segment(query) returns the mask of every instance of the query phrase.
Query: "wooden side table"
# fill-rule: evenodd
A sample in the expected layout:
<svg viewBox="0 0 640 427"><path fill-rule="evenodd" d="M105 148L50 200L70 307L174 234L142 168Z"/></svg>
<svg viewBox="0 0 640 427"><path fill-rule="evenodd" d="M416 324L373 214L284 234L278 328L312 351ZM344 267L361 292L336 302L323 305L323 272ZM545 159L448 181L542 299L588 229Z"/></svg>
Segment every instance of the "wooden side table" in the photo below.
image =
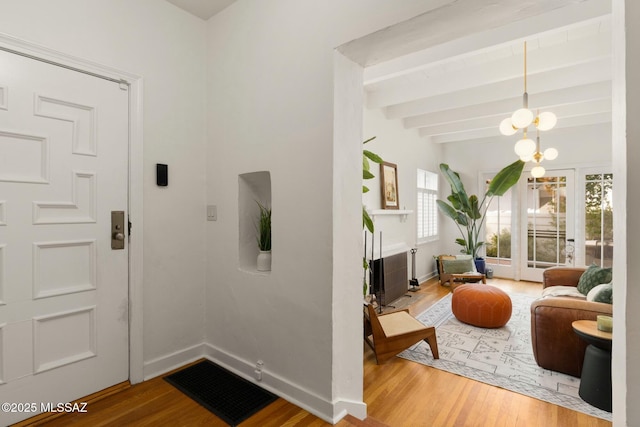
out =
<svg viewBox="0 0 640 427"><path fill-rule="evenodd" d="M572 326L577 335L589 344L586 349L584 359L579 392L580 397L588 403L600 409L610 412L612 411L611 359L612 339L612 333L598 330L596 321L588 320L573 321Z"/></svg>

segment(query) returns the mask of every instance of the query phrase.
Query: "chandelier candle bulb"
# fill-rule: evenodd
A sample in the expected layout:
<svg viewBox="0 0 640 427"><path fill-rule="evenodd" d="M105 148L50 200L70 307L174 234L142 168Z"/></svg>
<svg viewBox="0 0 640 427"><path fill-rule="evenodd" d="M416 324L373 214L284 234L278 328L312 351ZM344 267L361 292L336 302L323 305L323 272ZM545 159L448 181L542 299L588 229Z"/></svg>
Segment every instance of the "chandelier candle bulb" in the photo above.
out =
<svg viewBox="0 0 640 427"><path fill-rule="evenodd" d="M549 160L553 160L557 158L558 154L558 153L557 149L553 148L547 148L544 152L544 159Z"/></svg>
<svg viewBox="0 0 640 427"><path fill-rule="evenodd" d="M535 178L539 178L545 175L545 171L544 167L538 165L531 170L531 175Z"/></svg>
<svg viewBox="0 0 640 427"><path fill-rule="evenodd" d="M511 121L514 127L521 129L525 128L532 124L534 117L533 113L527 108L522 108L515 111L511 117Z"/></svg>
<svg viewBox="0 0 640 427"><path fill-rule="evenodd" d="M518 130L519 129L513 126L511 118L510 117L505 119L500 123L500 131L503 135L508 136L514 135Z"/></svg>
<svg viewBox="0 0 640 427"><path fill-rule="evenodd" d="M532 156L536 149L536 145L534 141L528 138L525 134L523 139L519 140L514 147L515 153L521 157L525 157Z"/></svg>
<svg viewBox="0 0 640 427"><path fill-rule="evenodd" d="M551 112L544 112L539 114L539 115L536 119L536 125L538 130L545 131L552 129L557 123L557 118L555 114Z"/></svg>

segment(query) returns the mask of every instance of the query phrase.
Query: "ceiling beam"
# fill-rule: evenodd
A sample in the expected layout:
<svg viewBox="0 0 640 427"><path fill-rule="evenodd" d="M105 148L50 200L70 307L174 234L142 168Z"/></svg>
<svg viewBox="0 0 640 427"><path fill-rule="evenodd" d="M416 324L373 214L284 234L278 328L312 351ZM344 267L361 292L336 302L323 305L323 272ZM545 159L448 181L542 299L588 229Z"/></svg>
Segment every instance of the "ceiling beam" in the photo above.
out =
<svg viewBox="0 0 640 427"><path fill-rule="evenodd" d="M431 142L438 143L448 143L466 141L487 138L512 138L514 142L520 138L518 134L508 137L499 133L498 126L489 126L482 129L478 129L470 131L463 131L452 133L447 133L439 135L433 135L427 132L418 131L421 137L428 137ZM554 129L565 129L573 127L579 127L596 124L611 123L611 113L604 112L567 118L559 122Z"/></svg>
<svg viewBox="0 0 640 427"><path fill-rule="evenodd" d="M423 98L446 94L502 82L519 81L520 87L519 93L523 91L523 55L519 54L493 61L484 62L476 66L470 66L460 63L455 70L449 70L443 67L436 67L379 84L367 86L367 108L379 108L413 101ZM535 50L527 54L527 74L529 85L535 85L539 82L544 82L554 71L567 74L578 70L596 67L601 60L611 61L611 39L609 33L602 33L596 36L567 42L547 48Z"/></svg>
<svg viewBox="0 0 640 427"><path fill-rule="evenodd" d="M421 127L432 126L443 123L459 123L469 118L480 117L500 117L500 121L521 106L522 97L515 97L509 99L466 106L457 109L436 111L432 113L407 118L403 120L404 127L408 129ZM534 109L540 109L544 110L553 109L563 105L569 105L597 100L600 101L604 100L610 104L611 100L611 85L609 81L602 81L594 84L584 85L535 94L529 97L529 106Z"/></svg>
<svg viewBox="0 0 640 427"><path fill-rule="evenodd" d="M401 56L397 55L383 62L379 61L375 64L368 64L364 71L364 85L382 81L416 71L442 61L447 61L452 57L462 56L495 48L500 45L523 41L532 36L556 31L560 28L565 28L600 18L611 14L611 1L591 0L565 5L561 5L556 9L542 15L537 15L516 21L510 20L502 26L485 26L481 31L463 36L441 44L433 44L428 48L420 49ZM427 31L432 27L425 27Z"/></svg>

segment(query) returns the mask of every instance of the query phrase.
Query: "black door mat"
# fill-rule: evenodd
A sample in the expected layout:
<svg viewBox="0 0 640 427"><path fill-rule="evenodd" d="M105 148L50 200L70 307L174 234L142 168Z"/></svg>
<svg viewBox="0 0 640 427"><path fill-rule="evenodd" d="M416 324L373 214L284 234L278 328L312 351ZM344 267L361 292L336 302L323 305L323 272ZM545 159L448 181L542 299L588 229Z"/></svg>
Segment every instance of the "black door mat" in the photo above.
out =
<svg viewBox="0 0 640 427"><path fill-rule="evenodd" d="M165 380L206 408L230 425L235 426L276 400L277 396L234 374L207 360L203 361L170 375L164 377Z"/></svg>

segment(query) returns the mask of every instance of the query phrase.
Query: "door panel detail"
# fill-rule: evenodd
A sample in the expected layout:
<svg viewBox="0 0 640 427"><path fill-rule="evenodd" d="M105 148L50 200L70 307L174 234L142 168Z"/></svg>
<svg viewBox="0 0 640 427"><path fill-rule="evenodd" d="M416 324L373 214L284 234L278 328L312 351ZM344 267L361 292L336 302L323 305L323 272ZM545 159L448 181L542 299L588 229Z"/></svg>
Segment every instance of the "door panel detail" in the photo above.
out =
<svg viewBox="0 0 640 427"><path fill-rule="evenodd" d="M33 330L34 336L34 372L38 373L96 356L96 335L95 306L77 310L34 318Z"/></svg>
<svg viewBox="0 0 640 427"><path fill-rule="evenodd" d="M5 383L4 374L4 329L6 325L7 324L0 324L0 385L4 384Z"/></svg>
<svg viewBox="0 0 640 427"><path fill-rule="evenodd" d="M33 272L34 276L33 289L33 298L36 299L96 289L96 240L81 241L34 243L34 263Z"/></svg>
<svg viewBox="0 0 640 427"><path fill-rule="evenodd" d="M96 133L95 125L96 121L95 116L95 108L90 106L36 94L34 101L34 115L36 116L65 121L71 123L72 129L72 154L95 156L97 155Z"/></svg>
<svg viewBox="0 0 640 427"><path fill-rule="evenodd" d="M72 182L72 202L33 202L33 224L58 224L81 223L92 223L96 222L96 181L94 172L86 172L74 171Z"/></svg>
<svg viewBox="0 0 640 427"><path fill-rule="evenodd" d="M6 245L0 245L0 306L5 305L4 299L5 277L5 249ZM0 352L0 363L1 361L1 350ZM0 343L0 351L1 349L1 341Z"/></svg>
<svg viewBox="0 0 640 427"><path fill-rule="evenodd" d="M6 130L0 130L0 181L11 182L40 183L49 183L49 167L48 140L46 136L36 135L10 131Z"/></svg>
<svg viewBox="0 0 640 427"><path fill-rule="evenodd" d="M8 110L8 88L5 86L0 85L0 110Z"/></svg>

